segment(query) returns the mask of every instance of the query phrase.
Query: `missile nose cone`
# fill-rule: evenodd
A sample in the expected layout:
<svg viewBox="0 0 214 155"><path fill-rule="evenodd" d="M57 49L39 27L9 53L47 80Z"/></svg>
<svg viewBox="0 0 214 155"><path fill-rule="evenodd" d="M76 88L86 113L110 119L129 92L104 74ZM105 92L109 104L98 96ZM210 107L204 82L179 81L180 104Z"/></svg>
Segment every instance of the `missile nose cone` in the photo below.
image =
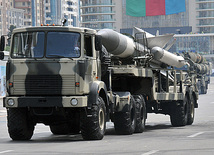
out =
<svg viewBox="0 0 214 155"><path fill-rule="evenodd" d="M119 43L119 37L116 33L115 34L113 30L109 29L103 29L99 31L98 34L99 35L103 36L102 37L102 42L104 46L107 50L107 51L111 53L111 51L114 51L117 47Z"/></svg>
<svg viewBox="0 0 214 155"><path fill-rule="evenodd" d="M134 53L135 47L135 45L132 39L128 37L110 29L103 29L99 31L98 30L98 35L102 36L102 42L104 46L107 50L110 53L115 55L116 56L123 58L130 56Z"/></svg>

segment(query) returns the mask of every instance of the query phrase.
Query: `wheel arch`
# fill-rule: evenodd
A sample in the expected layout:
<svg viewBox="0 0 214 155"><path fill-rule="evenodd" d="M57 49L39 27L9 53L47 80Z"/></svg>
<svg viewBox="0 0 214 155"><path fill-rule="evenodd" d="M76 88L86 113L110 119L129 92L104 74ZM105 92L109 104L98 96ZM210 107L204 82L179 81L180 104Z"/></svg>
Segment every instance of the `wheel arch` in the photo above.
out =
<svg viewBox="0 0 214 155"><path fill-rule="evenodd" d="M88 101L88 105L90 108L93 104L97 104L97 101L99 96L102 97L102 98L104 101L107 107L109 104L107 93L107 89L105 83L102 81L96 81L92 83L89 94Z"/></svg>

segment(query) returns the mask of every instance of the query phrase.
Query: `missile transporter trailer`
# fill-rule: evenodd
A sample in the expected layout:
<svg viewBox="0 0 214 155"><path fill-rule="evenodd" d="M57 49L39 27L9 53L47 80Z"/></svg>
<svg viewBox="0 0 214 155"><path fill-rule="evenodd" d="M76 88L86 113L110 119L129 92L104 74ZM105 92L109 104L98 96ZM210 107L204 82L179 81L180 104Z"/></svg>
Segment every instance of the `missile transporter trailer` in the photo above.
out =
<svg viewBox="0 0 214 155"><path fill-rule="evenodd" d="M52 133L58 135L77 134L81 133L84 140L99 140L103 138L105 133L107 121L113 121L116 134L126 134L141 133L144 131L147 113L158 113L170 115L171 122L172 126L181 126L193 124L194 118L194 108L198 107L197 101L198 97L198 93L195 86L195 76L186 72L175 70L170 66L174 64L178 67L187 64L180 57L176 56L161 48L148 45L147 38L144 32L138 32L144 37L138 42L135 38L131 38L111 30L104 29L97 32L93 29L56 26L43 26L39 27L18 28L14 30L11 39L11 49L6 68L6 81L7 93L3 100L3 104L7 109L8 130L10 137L14 140L28 140L32 137L36 123L42 123L49 126ZM1 37L1 52L4 48L4 37ZM5 56L0 52L1 60Z"/></svg>
<svg viewBox="0 0 214 155"><path fill-rule="evenodd" d="M191 63L189 63L191 66L196 72L196 79L197 87L199 94L206 94L207 92L208 86L210 83L210 78L212 71L212 63L210 62L206 62L206 59L201 55L197 53L193 52L183 52L182 54L184 58L190 62L191 60Z"/></svg>

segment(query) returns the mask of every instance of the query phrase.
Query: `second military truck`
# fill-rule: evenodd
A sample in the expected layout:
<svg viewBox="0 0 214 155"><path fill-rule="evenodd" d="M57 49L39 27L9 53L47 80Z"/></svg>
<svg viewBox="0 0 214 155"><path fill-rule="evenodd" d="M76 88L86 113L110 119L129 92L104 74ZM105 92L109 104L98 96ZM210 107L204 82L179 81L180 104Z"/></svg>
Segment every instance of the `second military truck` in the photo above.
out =
<svg viewBox="0 0 214 155"><path fill-rule="evenodd" d="M32 137L36 123L42 123L49 126L53 134L81 134L84 140L99 140L103 138L106 130L106 121L113 121L116 134L126 134L141 133L144 131L147 113L158 113L170 115L170 118L172 126L181 126L193 124L195 111L193 109L198 107L197 101L198 97L195 80L195 73L192 71L175 70L174 67L188 66L188 63L181 56L177 56L169 52L163 48L171 37L171 35L159 36L154 36L137 28L133 36L126 36L109 29L105 29L98 31L86 28L81 28L58 26L43 26L39 27L18 28L14 30L11 39L11 49L6 68L6 83L7 93L2 102L7 109L8 133L13 140L28 140ZM1 37L1 50L4 51L4 37ZM0 57L3 58L3 52L1 52Z"/></svg>

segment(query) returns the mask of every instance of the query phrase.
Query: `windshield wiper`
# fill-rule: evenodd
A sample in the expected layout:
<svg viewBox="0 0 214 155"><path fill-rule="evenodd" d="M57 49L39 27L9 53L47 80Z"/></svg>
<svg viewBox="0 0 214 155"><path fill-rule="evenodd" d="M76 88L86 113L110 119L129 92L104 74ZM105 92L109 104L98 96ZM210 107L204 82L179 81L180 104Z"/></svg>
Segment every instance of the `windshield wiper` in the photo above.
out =
<svg viewBox="0 0 214 155"><path fill-rule="evenodd" d="M73 58L67 57L60 55L56 55L52 54L54 55L51 54L46 56L50 57L49 56L51 57L52 55L54 59L54 57L61 58L67 58L73 60Z"/></svg>
<svg viewBox="0 0 214 155"><path fill-rule="evenodd" d="M56 55L50 54L52 55L46 55L49 57L50 56L51 58L51 56L59 58L67 58L64 56L60 55Z"/></svg>

